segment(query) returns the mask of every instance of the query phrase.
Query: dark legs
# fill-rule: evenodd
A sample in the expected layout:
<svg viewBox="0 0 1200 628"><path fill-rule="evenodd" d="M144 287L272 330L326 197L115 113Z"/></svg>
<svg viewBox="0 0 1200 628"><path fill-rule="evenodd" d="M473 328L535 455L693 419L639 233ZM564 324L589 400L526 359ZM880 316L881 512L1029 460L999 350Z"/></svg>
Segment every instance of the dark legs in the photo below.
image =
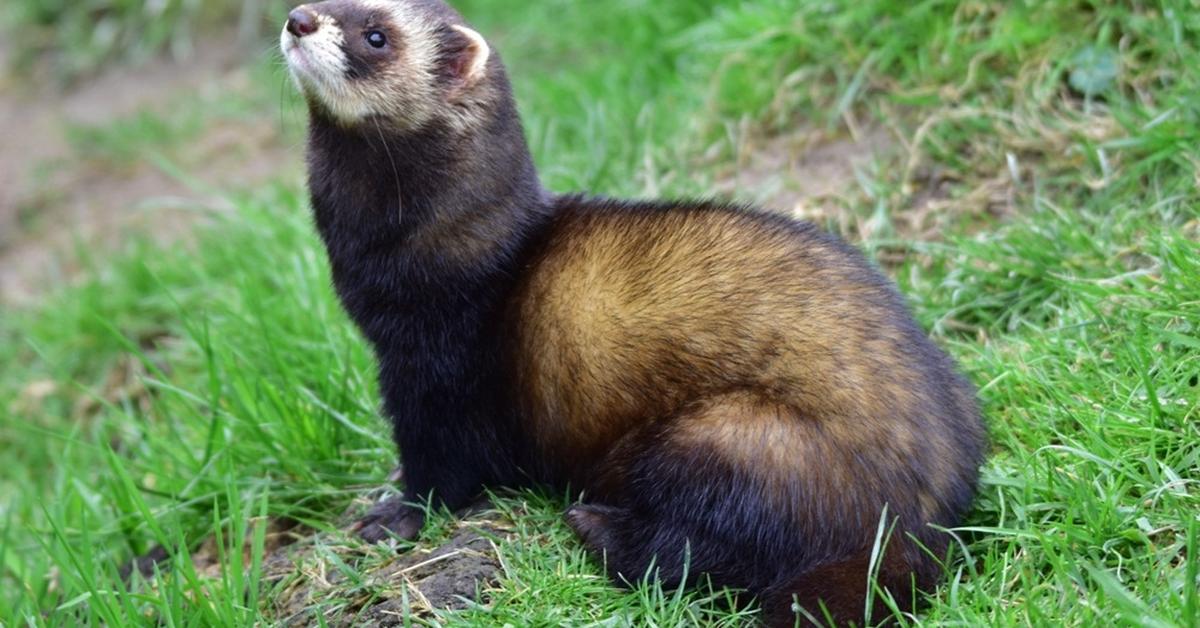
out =
<svg viewBox="0 0 1200 628"><path fill-rule="evenodd" d="M358 532L361 538L370 543L380 542L394 537L404 540L413 540L417 538L424 524L424 511L408 503L406 499L393 497L383 500L372 507L364 517L354 524L352 529Z"/></svg>
<svg viewBox="0 0 1200 628"><path fill-rule="evenodd" d="M425 512L423 505L428 502L457 511L468 509L483 490L483 481L471 473L473 467L463 464L454 469L440 470L425 467L431 462L428 456L414 455L412 462L405 464L402 473L393 472L388 479L400 474L405 478L406 486L403 495L384 499L371 508L353 527L366 542L378 542L393 538L412 540L417 538L425 522Z"/></svg>

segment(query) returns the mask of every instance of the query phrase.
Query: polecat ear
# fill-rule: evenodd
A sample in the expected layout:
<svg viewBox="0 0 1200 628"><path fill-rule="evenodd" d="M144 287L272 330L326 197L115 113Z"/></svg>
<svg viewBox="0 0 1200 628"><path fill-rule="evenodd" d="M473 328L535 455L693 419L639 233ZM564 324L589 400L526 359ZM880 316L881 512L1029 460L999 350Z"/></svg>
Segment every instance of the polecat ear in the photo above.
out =
<svg viewBox="0 0 1200 628"><path fill-rule="evenodd" d="M461 86L466 87L474 84L484 77L487 63L490 56L490 47L479 33L465 26L451 25L452 32L443 45L443 70L449 79L458 82Z"/></svg>

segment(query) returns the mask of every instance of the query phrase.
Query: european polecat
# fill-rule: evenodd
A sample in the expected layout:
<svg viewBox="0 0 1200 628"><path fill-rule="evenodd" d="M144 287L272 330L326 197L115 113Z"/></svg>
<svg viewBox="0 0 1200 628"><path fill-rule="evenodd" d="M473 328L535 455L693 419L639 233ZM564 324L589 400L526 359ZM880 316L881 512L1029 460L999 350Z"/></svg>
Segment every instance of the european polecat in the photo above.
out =
<svg viewBox="0 0 1200 628"><path fill-rule="evenodd" d="M292 10L281 38L284 54L310 109L308 160L311 200L341 301L376 351L385 411L391 417L403 467L405 498L381 502L357 525L363 539L414 538L424 522L418 503L430 499L453 510L467 505L486 487L542 485L579 491L583 501L567 510L566 520L617 581L638 581L652 564L670 587L707 575L715 584L746 589L762 599L769 624L792 625L793 600L817 617L862 621L870 576L903 606L936 583L948 538L937 528L956 525L972 499L985 439L973 389L915 323L900 295L855 249L810 224L716 202L630 202L551 194L542 187L525 142L504 67L487 42L442 0L335 0ZM887 549L872 558L882 528Z"/></svg>

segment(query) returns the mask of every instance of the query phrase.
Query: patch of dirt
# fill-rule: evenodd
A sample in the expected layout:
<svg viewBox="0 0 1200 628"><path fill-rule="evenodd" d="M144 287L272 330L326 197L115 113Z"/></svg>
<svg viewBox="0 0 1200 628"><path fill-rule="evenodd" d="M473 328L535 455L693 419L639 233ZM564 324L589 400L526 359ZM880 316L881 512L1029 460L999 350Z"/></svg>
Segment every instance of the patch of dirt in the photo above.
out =
<svg viewBox="0 0 1200 628"><path fill-rule="evenodd" d="M403 553L390 554L391 550L383 546L367 549L327 544L329 540L315 537L269 555L264 565L266 583L277 587L272 599L276 619L286 626L294 627L324 625L349 627L361 625L384 626L402 625L406 617L428 617L436 610L461 610L473 605L480 592L498 579L502 566L497 555L496 542L512 535L509 524L493 511L459 523L447 542L432 548L417 547ZM380 561L380 552L388 554Z"/></svg>
<svg viewBox="0 0 1200 628"><path fill-rule="evenodd" d="M896 130L876 126L857 130L849 136L836 136L808 128L766 138L747 133L737 147L737 158L717 184L717 190L723 195L743 198L788 215L829 226L850 240L937 241L947 230L971 230L995 220L1005 220L1016 212L1019 176L1007 170L963 182L961 173L952 172L938 164L924 163L920 149L925 131L919 129L914 137L899 137ZM876 181L897 181L895 176L879 176L875 168L897 168L896 174L903 174L897 190L867 190L867 186ZM911 252L899 244L895 250L877 249L876 258L884 264L903 261ZM866 216L851 210L868 205L875 194L887 194L882 200L887 212Z"/></svg>
<svg viewBox="0 0 1200 628"><path fill-rule="evenodd" d="M264 591L268 596L273 621L289 627L328 626L392 626L405 624L405 618L430 618L437 611L465 610L480 602L481 594L498 580L502 568L496 544L513 537L512 523L483 499L464 511L464 519L455 519L445 541L433 546L420 542L411 547L392 542L376 545L364 544L349 532L318 532L291 519L273 519L267 522L261 564ZM235 546L219 547L215 535L204 539L188 556L200 578L217 581L223 578L223 558L241 552L243 566L252 564L254 525ZM153 588L156 574L171 568L171 553L160 545L120 566L120 577L129 584L135 573ZM336 528L344 531L361 515L362 507L380 495L357 501L336 521Z"/></svg>
<svg viewBox="0 0 1200 628"><path fill-rule="evenodd" d="M312 535L313 531L292 519L272 519L268 523L264 536L263 552L268 557L275 555L287 547ZM156 545L146 553L123 564L117 572L127 583L136 571L145 580L154 579L156 571L165 570L171 557L171 552L161 545ZM220 559L222 555L229 555L229 550L222 551L218 546L215 537L208 537L194 552L190 553L190 559L198 574L211 579L220 579L222 567ZM252 563L251 551L253 530L239 544L244 566Z"/></svg>
<svg viewBox="0 0 1200 628"><path fill-rule="evenodd" d="M183 97L212 98L249 89L253 80L246 68L248 47L231 41L214 40L186 62L161 59L135 67L114 67L64 93L42 85L19 85L0 77L0 141L0 303L30 303L47 286L71 277L79 270L71 263L73 247L81 245L95 251L113 250L131 233L148 234L165 242L178 239L201 213L196 208L221 208L221 201L205 191L252 186L284 173L300 173L300 156L281 135L278 119L224 120L213 128L206 128L186 149L181 165L186 169L186 182L165 172L147 155L139 155L132 167L114 168L80 158L67 139L66 130L71 125L103 126L141 111L164 111ZM0 43L0 62L6 56Z"/></svg>
<svg viewBox="0 0 1200 628"><path fill-rule="evenodd" d="M797 217L823 223L830 221L841 226L843 234L849 232L851 217L846 214L847 199L863 193L858 175L874 162L897 153L897 144L890 132L882 128L871 128L851 137L831 137L825 133L810 129L802 129L792 133L763 138L750 136L739 144L732 170L718 180L716 189L720 194L748 199L772 209Z"/></svg>

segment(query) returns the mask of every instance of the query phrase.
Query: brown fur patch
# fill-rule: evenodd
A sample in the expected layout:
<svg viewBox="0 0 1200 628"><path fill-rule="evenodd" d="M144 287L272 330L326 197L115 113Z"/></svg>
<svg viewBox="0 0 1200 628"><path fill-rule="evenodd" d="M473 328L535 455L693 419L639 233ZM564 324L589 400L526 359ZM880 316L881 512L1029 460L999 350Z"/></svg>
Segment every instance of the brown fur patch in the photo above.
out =
<svg viewBox="0 0 1200 628"><path fill-rule="evenodd" d="M921 402L918 381L904 358L910 330L894 322L895 295L819 232L770 223L753 214L716 210L663 211L591 213L565 217L523 288L518 315L519 361L528 371L521 387L528 416L536 423L534 433L548 451L579 451L581 465L592 461L628 430L647 420L671 414L686 404L736 390L750 390L794 416L818 417L835 438L851 447L886 438L893 448L912 452L917 443L907 424L890 420L897 411ZM729 425L729 440L737 440L739 427Z"/></svg>

